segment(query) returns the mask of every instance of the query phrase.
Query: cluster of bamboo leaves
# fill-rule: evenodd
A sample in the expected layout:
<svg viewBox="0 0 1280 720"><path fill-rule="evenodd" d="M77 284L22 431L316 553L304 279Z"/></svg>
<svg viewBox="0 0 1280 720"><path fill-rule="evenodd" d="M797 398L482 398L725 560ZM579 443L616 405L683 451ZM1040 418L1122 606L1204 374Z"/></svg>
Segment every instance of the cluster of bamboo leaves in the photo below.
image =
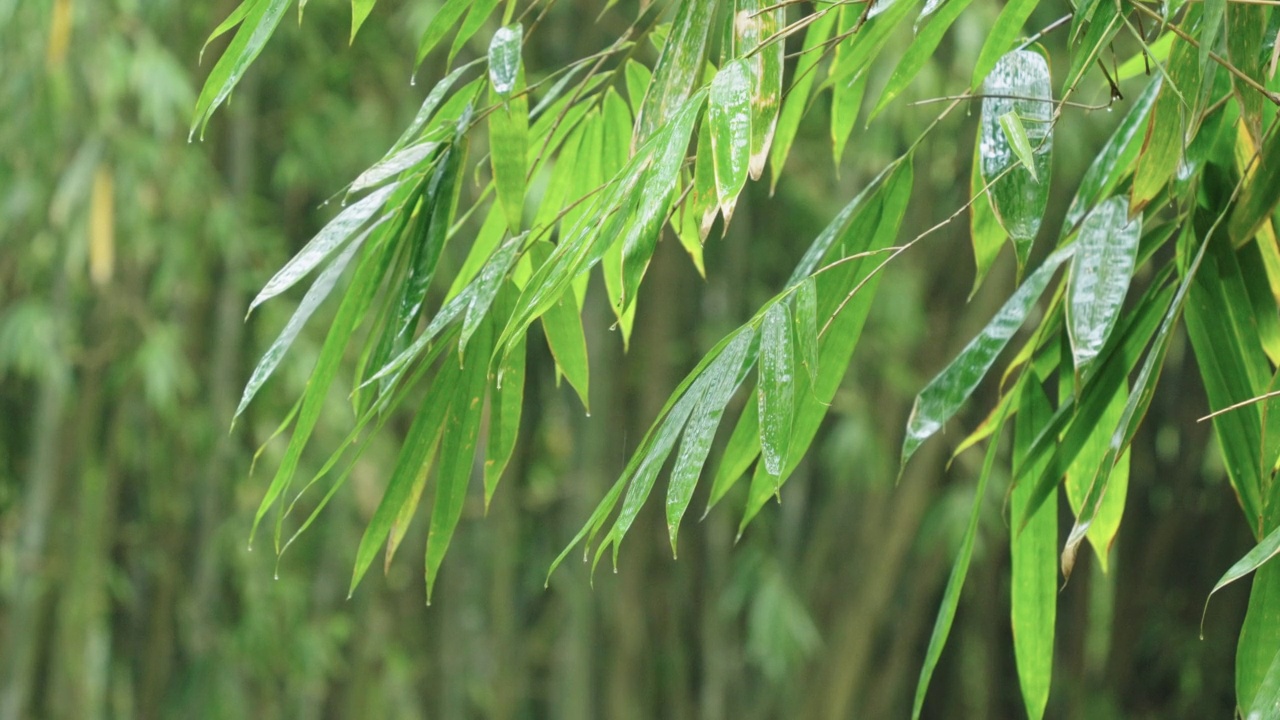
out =
<svg viewBox="0 0 1280 720"><path fill-rule="evenodd" d="M513 451L520 423L527 332L540 322L560 372L589 408L589 377L580 310L596 265L626 343L647 264L667 226L703 273L702 246L718 217L727 226L744 185L770 167L775 185L802 118L820 92L830 91L832 149L838 160L864 107L885 113L919 73L970 0L768 3L763 0L677 0L647 7L617 43L529 84L521 55L522 40L552 3L445 0L423 35L418 63L453 33L449 62L503 10L486 57L452 70L436 84L400 140L346 190L351 202L258 294L254 307L319 271L288 324L255 370L243 395L241 411L274 370L303 325L345 274L349 279L306 391L280 429L292 428L288 448L256 516L255 527L274 506L277 552L308 527L346 478L366 442L396 407L418 402L400 456L358 549L352 591L383 547L389 563L429 486L433 492L425 566L429 597L479 458L487 504ZM962 98L982 102L967 211L979 286L1007 239L1014 248L1021 283L987 325L917 396L904 436L902 463L955 416L1016 338L1022 339L1000 378L997 406L954 452L988 441L968 524L925 657L913 710L917 716L952 624L974 546L981 505L1006 425L1013 426L1009 499L1014 650L1027 713L1042 717L1051 685L1057 590L1087 540L1105 569L1130 484L1128 448L1151 400L1178 324L1184 325L1201 370L1228 475L1259 546L1224 575L1219 587L1258 569L1238 648L1238 705L1247 717L1273 717L1280 695L1280 567L1263 564L1280 550L1280 508L1274 476L1280 454L1280 413L1274 412L1280 353L1280 254L1273 219L1280 196L1280 151L1271 78L1280 16L1264 5L1216 1L1156 8L1124 1L1084 0L1047 31L1069 32L1070 60L1065 80L1055 87L1046 54L1025 35L1036 0L1010 0L990 29ZM813 441L851 359L886 264L925 236L900 244L918 141L867 185L811 244L784 287L750 319L714 346L673 392L621 475L551 570L580 544L613 557L673 454L664 507L672 548L731 398L748 394L711 479L708 510L750 473L743 527L779 492ZM1042 228L1052 175L1053 132L1078 85L1100 66L1118 101L1120 79L1148 72L1143 90L1121 102L1124 118L1081 178L1061 228ZM290 0L246 0L213 35L237 29L200 95L192 131L203 130L291 5ZM349 349L358 351L351 401L357 420L348 439L313 478L295 483L299 460ZM867 97L869 70L910 19L915 31L878 97ZM304 492L319 483L326 493L287 540L283 520ZM434 277L449 242L470 244L462 268L452 279ZM459 188L471 174L485 178L479 203L460 209ZM1064 494L1076 520L1060 546L1057 507ZM1109 70L1099 59L1115 46L1131 49L1132 60ZM1038 267L1030 268L1035 240L1057 238ZM353 38L374 0L353 0ZM439 308L428 306L433 282L448 290ZM486 140L487 155L468 155L475 136ZM648 43L658 52L652 68L641 63ZM787 42L800 49L787 70ZM460 232L475 213L479 232Z"/></svg>

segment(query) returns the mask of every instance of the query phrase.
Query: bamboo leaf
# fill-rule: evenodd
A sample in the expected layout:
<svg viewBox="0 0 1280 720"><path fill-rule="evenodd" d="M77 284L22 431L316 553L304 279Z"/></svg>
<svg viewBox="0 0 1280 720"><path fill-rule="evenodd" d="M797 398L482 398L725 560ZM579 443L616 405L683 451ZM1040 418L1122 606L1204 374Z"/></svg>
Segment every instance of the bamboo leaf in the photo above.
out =
<svg viewBox="0 0 1280 720"><path fill-rule="evenodd" d="M746 60L734 60L724 66L716 75L710 86L708 114L714 162L718 204L725 219L723 227L727 230L739 194L745 185L751 154L752 119L751 98L751 80Z"/></svg>
<svg viewBox="0 0 1280 720"><path fill-rule="evenodd" d="M1237 244L1241 244L1254 236L1270 217L1280 200L1280 134L1272 132L1267 138L1259 152L1258 161L1243 190L1229 221L1228 228L1232 240Z"/></svg>
<svg viewBox="0 0 1280 720"><path fill-rule="evenodd" d="M839 13L827 7L822 15L812 22L806 31L802 50L796 64L791 87L784 96L773 142L770 152L771 181L770 192L774 191L799 127L800 122L808 107L812 87L816 79L818 64L822 57L819 47L829 39Z"/></svg>
<svg viewBox="0 0 1280 720"><path fill-rule="evenodd" d="M495 251L482 270L476 281L463 321L458 346L459 355L462 355L469 341L488 314L490 308L510 271L527 236L526 232L510 239Z"/></svg>
<svg viewBox="0 0 1280 720"><path fill-rule="evenodd" d="M716 359L707 368L703 376L706 387L697 405L692 411L672 472L666 500L666 517L672 549L675 555L678 529L706 460L726 405L751 366L753 345L757 338L753 327L748 326L737 333Z"/></svg>
<svg viewBox="0 0 1280 720"><path fill-rule="evenodd" d="M437 473L436 490L426 548L425 565L428 604L430 603L438 571L462 514L469 484L475 465L477 439L488 386L488 362L493 341L492 323L483 323L474 338L478 349L462 369L458 384L454 388L441 433L440 461ZM451 389L444 385L437 392Z"/></svg>
<svg viewBox="0 0 1280 720"><path fill-rule="evenodd" d="M308 244L271 278L251 303L249 309L250 313L259 305L293 286L327 258L332 252L369 220L387 201L398 187L398 183L392 183L371 193L360 201L348 207L326 225Z"/></svg>
<svg viewBox="0 0 1280 720"><path fill-rule="evenodd" d="M1127 216L1127 204L1122 197L1113 197L1095 207L1084 219L1076 244L1077 250L1072 260L1067 305L1068 327L1072 345L1074 367L1083 375L1104 346L1118 318L1134 272L1141 229L1141 216L1130 221Z"/></svg>
<svg viewBox="0 0 1280 720"><path fill-rule="evenodd" d="M1028 170L1033 180L1039 181L1035 169L1035 163L1033 157L1033 151L1025 129L1016 111L1009 111L999 117L999 124L1010 147L1020 163Z"/></svg>
<svg viewBox="0 0 1280 720"><path fill-rule="evenodd" d="M243 392L233 418L240 415L273 372L308 320L321 303L328 297L340 276L371 232L388 217L384 216L351 241L348 245L317 278L280 334L264 354L255 368Z"/></svg>
<svg viewBox="0 0 1280 720"><path fill-rule="evenodd" d="M517 89L517 83L521 68L521 48L523 40L523 27L519 24L499 28L492 37L488 52L489 74L492 90L504 100L509 100L512 92Z"/></svg>
<svg viewBox="0 0 1280 720"><path fill-rule="evenodd" d="M1032 306L1043 292L1054 272L1076 250L1072 245L1054 253L1020 286L978 336L973 339L950 364L921 391L914 402L903 444L902 461L903 466L923 441L938 431L959 409L976 388L1013 335L1021 326Z"/></svg>
<svg viewBox="0 0 1280 720"><path fill-rule="evenodd" d="M785 21L785 8L774 5L766 0L738 0L734 26L737 36L740 56L745 57L751 79L750 122L751 132L749 173L752 180L758 180L762 174L775 132L783 86L783 74L785 43L777 39L767 45L762 44L777 33Z"/></svg>
<svg viewBox="0 0 1280 720"><path fill-rule="evenodd" d="M1165 186L1173 175L1182 157L1184 147L1190 138L1185 135L1182 113L1183 97L1179 89L1166 79L1161 85L1158 95L1150 112L1142 148L1136 164L1130 200L1130 214L1134 214L1146 206ZM1182 68L1196 63L1194 50L1183 41L1174 44L1169 61L1168 76L1177 77L1186 73Z"/></svg>
<svg viewBox="0 0 1280 720"><path fill-rule="evenodd" d="M1077 226L1091 208L1115 189L1122 177L1129 173L1143 143L1138 142L1138 130L1147 123L1149 113L1161 88L1161 77L1156 77L1147 86L1129 109L1105 145L1098 153L1082 177L1064 220L1062 233L1064 237Z"/></svg>
<svg viewBox="0 0 1280 720"><path fill-rule="evenodd" d="M975 143L970 185L970 191L974 199L970 207L970 234L974 252L975 276L970 298L974 296L997 259L1004 242L1008 236L995 214L991 204L991 196L981 175L981 141Z"/></svg>
<svg viewBox="0 0 1280 720"><path fill-rule="evenodd" d="M693 91L703 67L707 53L710 30L720 0L680 0L672 25L671 34L663 45L643 102L637 116L632 145L637 148L673 118L686 103Z"/></svg>
<svg viewBox="0 0 1280 720"><path fill-rule="evenodd" d="M484 463L484 492L486 514L499 482L513 454L518 437L524 401L524 391L526 372L526 343L522 339L505 357L498 369L496 389L491 393L488 438ZM503 307L496 318L503 318L509 315L515 300L514 287L499 295L498 303Z"/></svg>
<svg viewBox="0 0 1280 720"><path fill-rule="evenodd" d="M1071 64L1063 84L1064 95L1074 90L1087 70L1093 67L1100 56L1103 48L1110 44L1123 24L1123 19L1118 10L1118 4L1114 2L1105 2L1097 1L1088 18L1088 27L1078 46L1072 53Z"/></svg>
<svg viewBox="0 0 1280 720"><path fill-rule="evenodd" d="M1280 715L1280 649L1272 659L1254 697L1249 709L1244 720L1264 720Z"/></svg>
<svg viewBox="0 0 1280 720"><path fill-rule="evenodd" d="M986 454L978 479L968 524L945 588L941 605L930 638L914 696L912 718L917 720L920 716L929 683L945 645L953 624L961 593L971 559L987 483L994 465L1000 432L1006 419L1002 416L998 421Z"/></svg>
<svg viewBox="0 0 1280 720"><path fill-rule="evenodd" d="M1008 52L1018 37L1024 24L1038 4L1038 0L1011 0L1004 7L987 34L974 67L971 82L971 87L977 87L988 80L988 75L994 72L1006 58ZM1008 73L1029 72L1039 73L1025 66L1009 67ZM993 91L989 90L983 91L989 94ZM1047 69L1043 72L1047 77Z"/></svg>
<svg viewBox="0 0 1280 720"><path fill-rule="evenodd" d="M1253 548L1243 557L1229 568L1220 578L1214 586L1206 599L1206 611L1209 601L1218 591L1230 584L1257 570L1280 553L1280 527L1269 533Z"/></svg>
<svg viewBox="0 0 1280 720"><path fill-rule="evenodd" d="M352 27L351 31L350 42L353 43L358 31L374 7L376 0L352 0Z"/></svg>
<svg viewBox="0 0 1280 720"><path fill-rule="evenodd" d="M1043 717L1049 694L1052 673L1057 590L1057 548L1058 530L1056 503L1046 501L1021 530L1011 530L1011 618L1016 665L1024 702L1030 719L1037 720ZM1017 466L1024 462L1029 448L1052 415L1052 410L1039 382L1032 378L1025 382L1015 424L1013 464ZM1010 497L1010 510L1013 517L1022 516L1030 491L1030 485L1013 487Z"/></svg>
<svg viewBox="0 0 1280 720"><path fill-rule="evenodd" d="M420 143L407 147L382 160L359 175L350 187L349 192L354 193L377 185L390 178L400 174L417 166L433 154L440 147L440 143L435 141L425 141Z"/></svg>
<svg viewBox="0 0 1280 720"><path fill-rule="evenodd" d="M1043 56L1032 51L1015 51L1002 56L984 83L980 141L981 169L984 183L990 184L990 195L994 211L1013 241L1020 271L1025 266L1047 205L1052 155L1052 130L1053 108L1048 64ZM1031 166L1018 164L1019 155L1002 128L1001 118L1012 111L1025 121L1028 143L1033 150L1034 161Z"/></svg>
<svg viewBox="0 0 1280 720"><path fill-rule="evenodd" d="M502 0L471 0L468 12L456 34L448 56L448 63L451 64L466 43L480 30L501 1Z"/></svg>
<svg viewBox="0 0 1280 720"><path fill-rule="evenodd" d="M445 36L448 32L454 28L464 12L471 6L471 0L445 0L435 14L425 30L419 44L415 60L415 67L420 65L425 58Z"/></svg>
<svg viewBox="0 0 1280 720"><path fill-rule="evenodd" d="M189 140L194 137L198 127L202 140L204 131L212 114L229 96L249 66L258 56L278 25L293 0L256 0L245 12L236 33L205 81L197 101L189 133ZM229 24L237 13L233 10L232 17L223 23L229 30ZM219 28L214 35L226 30Z"/></svg>
<svg viewBox="0 0 1280 720"><path fill-rule="evenodd" d="M938 12L930 17L934 3L929 3L921 13L921 17L929 17L926 25L919 31L893 71L870 116L872 119L899 96L932 58L947 31L960 15L969 5L972 0L948 0Z"/></svg>
<svg viewBox="0 0 1280 720"><path fill-rule="evenodd" d="M523 89L523 70L520 65L521 26L517 25L512 28L501 28L494 36L489 53L490 61L491 101L497 104L499 100L504 101L489 114L490 146L490 158L498 201L505 211L508 227L513 234L520 233L525 196L529 134L528 98L524 93L512 99L511 92Z"/></svg>
<svg viewBox="0 0 1280 720"><path fill-rule="evenodd" d="M765 467L770 475L780 476L787 463L794 411L793 394L794 352L791 330L790 314L786 303L775 303L764 315L762 327L758 401L759 405L761 449Z"/></svg>

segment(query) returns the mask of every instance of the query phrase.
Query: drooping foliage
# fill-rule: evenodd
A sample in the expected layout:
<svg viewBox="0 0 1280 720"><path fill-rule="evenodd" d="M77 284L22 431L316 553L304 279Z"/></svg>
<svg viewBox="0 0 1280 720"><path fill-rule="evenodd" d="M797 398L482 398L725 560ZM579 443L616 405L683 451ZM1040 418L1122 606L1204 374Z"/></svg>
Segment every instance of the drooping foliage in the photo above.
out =
<svg viewBox="0 0 1280 720"><path fill-rule="evenodd" d="M1280 541L1276 478L1280 434L1269 402L1280 361L1280 253L1273 219L1280 196L1280 143L1275 128L1275 14L1269 6L1215 1L1159 6L1086 0L1040 28L1029 22L1041 7L1033 0L1006 3L977 54L970 87L956 87L937 119L863 188L810 244L788 281L756 314L716 344L673 391L620 476L552 569L581 543L613 558L673 456L665 513L672 546L699 479L710 476L712 506L750 472L742 529L777 496L808 450L848 367L881 279L892 260L930 237L901 237L915 177L930 161L919 148L947 116L970 101L980 108L969 201L947 220L970 223L978 287L1009 239L1020 283L982 330L919 392L905 430L901 462L948 425L1003 358L996 410L959 447L988 442L971 513L925 656L913 705L917 717L952 625L973 554L981 502L1008 425L1013 435L1008 511L1014 651L1027 713L1043 716L1053 669L1056 586L1069 579L1086 540L1105 567L1130 487L1129 447L1151 403L1174 336L1185 330L1199 365L1226 471L1259 548L1230 570L1220 585L1257 570L1237 657L1237 703L1248 717L1273 715L1280 677L1280 566L1268 563ZM278 509L272 533L278 552L288 545L285 520L299 495L319 483L327 494L295 532L309 527L393 408L414 402L414 420L357 553L352 592L383 547L389 562L424 496L430 498L425 568L429 596L474 475L491 498L516 443L528 333L539 323L560 372L589 408L588 357L580 318L596 266L625 341L629 343L639 291L659 240L671 234L703 272L703 245L716 221L730 223L740 193L769 160L775 186L802 118L818 93L829 91L834 155L843 156L865 105L881 116L906 111L898 100L969 4L964 0L780 3L745 0L682 0L648 4L617 42L562 68L528 68L520 49L552 2L445 1L423 34L419 63L454 33L448 61L477 33L490 32L487 61L459 67L437 81L401 141L348 188L353 200L264 289L255 306L320 270L296 312L249 380L241 410L276 367L304 321L348 277L292 427L289 445L256 516ZM200 96L191 132L202 132L292 4L285 0L246 0L213 35L236 30ZM1055 130L1073 114L1100 109L1078 99L1087 84L1105 85L1106 105L1125 115L1081 177L1055 177ZM298 460L346 356L355 353L355 427L316 477L297 481ZM731 399L747 395L713 473L703 472ZM1052 182L1078 188L1063 220L1047 210ZM436 277L446 245L465 245L467 258L450 278ZM1068 58L1052 59L1036 41L1048 32L1067 33ZM474 176L486 188L476 205L460 206L459 187ZM1064 540L1058 536L1056 509L1063 495L1075 520ZM353 35L373 8L371 1L353 1ZM433 283L450 288L439 308L427 302ZM873 71L887 62L894 68L887 81ZM462 219L487 217L474 233ZM1056 84L1050 68L1068 68Z"/></svg>

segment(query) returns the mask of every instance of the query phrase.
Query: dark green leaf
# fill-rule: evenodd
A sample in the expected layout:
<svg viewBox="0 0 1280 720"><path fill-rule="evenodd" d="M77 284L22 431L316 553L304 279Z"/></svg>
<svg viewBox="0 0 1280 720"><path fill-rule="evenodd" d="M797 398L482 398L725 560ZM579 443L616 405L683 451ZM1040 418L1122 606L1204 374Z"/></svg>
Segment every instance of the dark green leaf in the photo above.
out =
<svg viewBox="0 0 1280 720"><path fill-rule="evenodd" d="M672 26L672 32L663 45L643 102L637 114L633 146L638 148L651 136L668 123L685 104L693 91L703 67L708 49L709 33L720 0L680 0Z"/></svg>
<svg viewBox="0 0 1280 720"><path fill-rule="evenodd" d="M292 0L256 0L245 12L238 30L207 78L198 97L188 138L194 137L198 127L203 140L204 130L214 111L226 100L249 66L259 54L275 30Z"/></svg>

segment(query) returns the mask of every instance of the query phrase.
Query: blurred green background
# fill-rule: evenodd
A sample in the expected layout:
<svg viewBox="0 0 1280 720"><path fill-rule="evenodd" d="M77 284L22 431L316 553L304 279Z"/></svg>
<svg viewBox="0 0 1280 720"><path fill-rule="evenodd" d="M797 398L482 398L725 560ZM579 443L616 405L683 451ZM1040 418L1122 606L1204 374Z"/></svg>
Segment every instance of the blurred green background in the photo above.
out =
<svg viewBox="0 0 1280 720"><path fill-rule="evenodd" d="M248 526L284 444L270 436L302 389L324 331L325 309L230 434L230 417L252 365L286 320L296 298L276 301L243 320L251 296L335 211L323 203L390 147L443 67L434 59L409 82L417 39L438 4L383 1L350 46L348 3L312 1L301 24L286 20L202 141L188 144L187 127L201 81L225 37L198 63L204 38L236 5L230 0L0 0L0 718L904 718L938 603L965 522L978 461L971 452L945 467L951 449L991 406L991 392L979 396L953 433L929 443L895 485L897 452L911 397L985 322L1013 286L1010 252L974 300L966 222L950 224L891 268L825 431L784 492L735 543L740 497L686 528L678 561L669 557L665 526L651 508L641 514L615 574L570 563L543 589L545 570L615 478L669 392L703 352L779 288L811 237L934 117L934 107L899 104L853 137L838 167L832 163L824 95L806 120L775 198L763 182L750 186L727 237L708 239L705 281L674 242L662 242L642 291L631 351L625 355L597 286L585 312L593 373L591 418L556 376L544 342L531 342L525 423L516 456L486 518L479 492L469 503L431 607L424 607L420 523L385 578L371 576L349 601L345 594L356 545L377 500L409 418L394 419L317 524L276 564L268 542L248 551ZM1234 640L1248 592L1243 582L1214 600L1200 641L1197 626L1207 589L1251 544L1211 443L1193 359L1178 339L1147 423L1133 445L1133 486L1108 575L1089 556L1062 593L1051 718L1202 718L1231 716ZM1009 627L1004 482L994 482L955 631L929 693L926 717L1021 717ZM919 155L906 239L945 217L966 200L975 118L959 114ZM624 2L595 22L600 3L560 0L526 47L530 79L605 46L631 22L636 4ZM947 94L962 86L997 6L978 3L963 16L907 100ZM1119 114L1074 112L1058 133L1057 178L1077 178ZM353 422L338 392L303 464L313 470ZM1046 227L1057 227L1074 185L1056 181ZM1106 83L1091 77L1085 100L1106 101ZM482 31L464 53L483 54L490 33Z"/></svg>

